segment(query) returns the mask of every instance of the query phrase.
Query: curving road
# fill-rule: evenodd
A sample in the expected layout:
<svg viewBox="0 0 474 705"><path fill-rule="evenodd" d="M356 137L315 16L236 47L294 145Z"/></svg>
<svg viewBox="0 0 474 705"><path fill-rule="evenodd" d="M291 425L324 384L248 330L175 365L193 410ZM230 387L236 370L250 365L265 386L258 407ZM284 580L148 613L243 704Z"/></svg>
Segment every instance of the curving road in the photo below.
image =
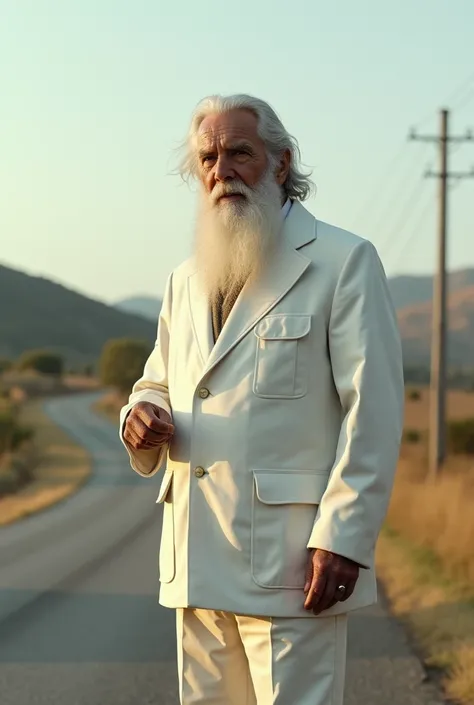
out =
<svg viewBox="0 0 474 705"><path fill-rule="evenodd" d="M0 603L4 606L3 620L0 609L0 705L177 705L174 614L157 604L157 553L161 519L160 510L155 503L159 478L145 480L133 474L114 427L91 413L92 396L79 396L51 401L45 406L48 414L90 451L94 464L94 477L78 494L45 513L0 530ZM428 682L399 625L389 617L382 605L351 616L346 705L441 705L442 700Z"/></svg>

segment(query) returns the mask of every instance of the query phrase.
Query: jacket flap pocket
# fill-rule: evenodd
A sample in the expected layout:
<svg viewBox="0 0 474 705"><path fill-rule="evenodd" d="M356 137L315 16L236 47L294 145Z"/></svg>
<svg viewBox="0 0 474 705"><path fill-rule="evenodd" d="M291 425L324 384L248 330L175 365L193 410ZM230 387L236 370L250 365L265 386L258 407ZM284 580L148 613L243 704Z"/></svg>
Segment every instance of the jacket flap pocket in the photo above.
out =
<svg viewBox="0 0 474 705"><path fill-rule="evenodd" d="M289 339L289 340L301 338L305 336L309 333L311 326L311 316L304 314L275 314L263 318L257 325L254 330L257 337L265 340L282 339Z"/></svg>
<svg viewBox="0 0 474 705"><path fill-rule="evenodd" d="M166 498L171 487L173 476L173 471L166 471L164 474L156 503L160 503L164 502Z"/></svg>
<svg viewBox="0 0 474 705"><path fill-rule="evenodd" d="M257 497L263 504L319 504L326 488L328 481L328 473L299 473L294 471L286 472L277 472L270 470L253 470Z"/></svg>

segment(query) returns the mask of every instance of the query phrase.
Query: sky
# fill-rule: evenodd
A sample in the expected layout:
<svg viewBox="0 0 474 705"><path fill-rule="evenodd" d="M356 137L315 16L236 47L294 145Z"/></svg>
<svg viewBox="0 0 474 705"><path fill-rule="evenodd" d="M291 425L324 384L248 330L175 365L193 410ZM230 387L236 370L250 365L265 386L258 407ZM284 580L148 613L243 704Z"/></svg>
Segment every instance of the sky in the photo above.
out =
<svg viewBox="0 0 474 705"><path fill-rule="evenodd" d="M185 135L192 110L205 94L246 92L267 100L277 111L289 131L298 139L305 164L312 168L318 192L306 204L317 218L353 231L373 241L389 274L432 272L435 266L438 178L425 178L426 170L438 170L438 144L408 141L409 130L415 126L420 134L438 135L440 108L449 107L452 133L461 135L474 124L474 3L470 0L350 0L326 1L241 0L237 3L202 0L0 0L0 262L31 274L41 275L107 303L135 295L161 296L169 272L191 253L196 192L172 173L176 165L175 149ZM449 195L449 269L474 266L474 179L452 182ZM474 157L474 142L452 145L449 167L458 172L470 170Z"/></svg>

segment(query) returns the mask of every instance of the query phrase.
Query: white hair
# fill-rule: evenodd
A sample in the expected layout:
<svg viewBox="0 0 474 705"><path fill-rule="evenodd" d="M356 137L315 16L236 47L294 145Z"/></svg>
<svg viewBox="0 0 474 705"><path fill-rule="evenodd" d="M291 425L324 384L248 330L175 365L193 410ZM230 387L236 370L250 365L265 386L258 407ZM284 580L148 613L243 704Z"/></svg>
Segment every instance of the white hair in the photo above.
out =
<svg viewBox="0 0 474 705"><path fill-rule="evenodd" d="M232 110L243 109L250 111L255 115L258 121L258 134L265 144L271 160L278 160L285 150L289 150L291 156L289 172L283 187L285 194L291 199L303 201L309 197L314 188L310 175L303 172L301 168L301 155L297 140L288 133L277 114L269 104L262 100L246 94L238 94L229 96L214 95L205 98L198 104L193 113L188 134L181 148L184 153L179 166L179 172L184 180L197 176L197 134L202 121L209 115L226 113Z"/></svg>

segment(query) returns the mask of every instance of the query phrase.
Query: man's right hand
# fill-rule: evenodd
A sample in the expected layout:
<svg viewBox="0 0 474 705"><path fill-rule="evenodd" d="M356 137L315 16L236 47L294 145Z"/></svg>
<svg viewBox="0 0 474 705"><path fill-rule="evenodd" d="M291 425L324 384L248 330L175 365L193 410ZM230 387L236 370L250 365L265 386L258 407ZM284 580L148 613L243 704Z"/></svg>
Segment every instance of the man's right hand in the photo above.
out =
<svg viewBox="0 0 474 705"><path fill-rule="evenodd" d="M146 450L157 449L169 442L174 432L174 428L171 418L168 413L156 405L148 402L139 402L133 406L126 419L123 437L126 442L135 450Z"/></svg>

